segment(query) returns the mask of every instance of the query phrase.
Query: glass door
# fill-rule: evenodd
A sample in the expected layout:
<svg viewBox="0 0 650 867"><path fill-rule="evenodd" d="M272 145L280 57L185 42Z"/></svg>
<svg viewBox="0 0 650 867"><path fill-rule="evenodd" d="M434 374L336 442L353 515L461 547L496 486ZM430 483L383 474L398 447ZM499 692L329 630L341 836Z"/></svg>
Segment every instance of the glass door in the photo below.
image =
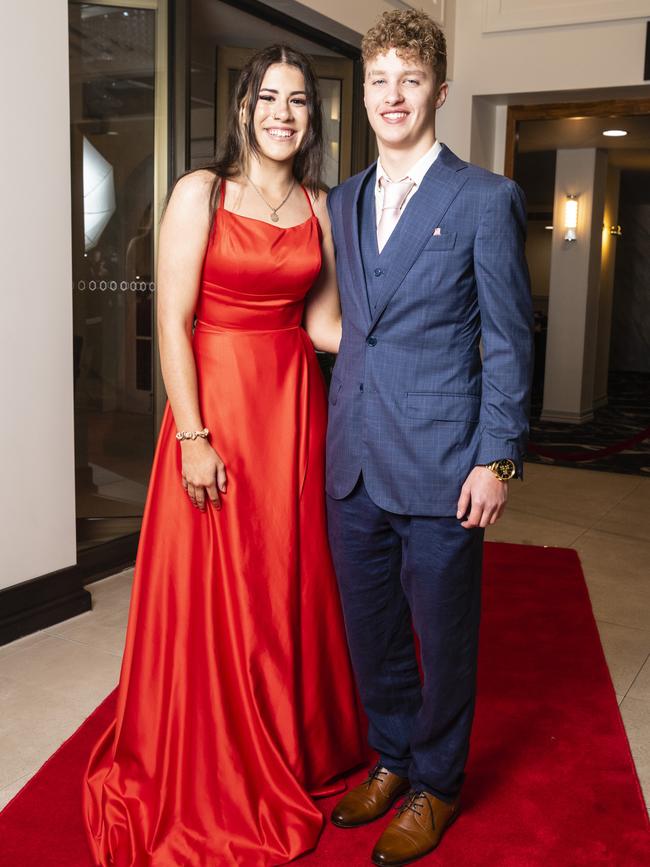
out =
<svg viewBox="0 0 650 867"><path fill-rule="evenodd" d="M166 189L166 3L143 2L69 2L71 122L75 432L78 549L82 549L138 531L145 499L155 440L158 375L155 360L154 264L159 209Z"/></svg>

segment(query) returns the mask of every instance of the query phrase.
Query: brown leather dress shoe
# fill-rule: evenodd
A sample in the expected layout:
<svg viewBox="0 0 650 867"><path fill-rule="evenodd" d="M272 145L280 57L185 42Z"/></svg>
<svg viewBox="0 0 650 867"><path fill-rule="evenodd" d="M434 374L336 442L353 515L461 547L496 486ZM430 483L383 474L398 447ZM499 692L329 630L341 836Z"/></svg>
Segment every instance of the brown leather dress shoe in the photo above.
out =
<svg viewBox="0 0 650 867"><path fill-rule="evenodd" d="M368 778L362 783L349 791L338 803L331 814L331 821L337 826L343 828L351 828L366 824L384 815L399 796L407 792L409 788L409 780L393 773L378 763L370 772Z"/></svg>
<svg viewBox="0 0 650 867"><path fill-rule="evenodd" d="M380 837L372 853L372 862L381 867L398 867L409 863L433 851L438 845L444 832L458 816L458 798L451 805L426 792L411 792L399 809L397 814Z"/></svg>

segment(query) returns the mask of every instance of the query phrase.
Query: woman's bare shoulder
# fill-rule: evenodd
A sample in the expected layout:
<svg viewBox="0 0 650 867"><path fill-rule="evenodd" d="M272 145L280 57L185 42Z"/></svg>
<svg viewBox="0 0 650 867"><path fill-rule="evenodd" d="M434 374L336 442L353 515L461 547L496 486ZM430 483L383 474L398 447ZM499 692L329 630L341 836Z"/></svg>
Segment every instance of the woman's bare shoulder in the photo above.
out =
<svg viewBox="0 0 650 867"><path fill-rule="evenodd" d="M181 200L190 203L196 203L196 201L204 201L209 198L216 177L214 172L208 169L197 169L182 176L176 183L172 195L177 201Z"/></svg>
<svg viewBox="0 0 650 867"><path fill-rule="evenodd" d="M311 190L307 190L315 214L322 226L329 226L330 222L327 207L327 192L322 187L315 192Z"/></svg>

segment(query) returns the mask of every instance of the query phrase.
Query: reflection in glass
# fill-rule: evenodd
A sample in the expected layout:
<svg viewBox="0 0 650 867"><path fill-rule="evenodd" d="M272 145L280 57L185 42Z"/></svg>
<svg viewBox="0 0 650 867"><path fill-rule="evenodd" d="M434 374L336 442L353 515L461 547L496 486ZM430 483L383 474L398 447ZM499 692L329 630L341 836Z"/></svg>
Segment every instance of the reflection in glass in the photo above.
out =
<svg viewBox="0 0 650 867"><path fill-rule="evenodd" d="M113 168L84 135L83 142L83 187L85 252L95 247L104 229L115 212L115 192Z"/></svg>
<svg viewBox="0 0 650 867"><path fill-rule="evenodd" d="M189 116L189 167L195 168L210 162L223 143L228 111L241 69L254 52L273 43L287 43L310 56L319 80L323 105L325 156L323 180L328 187L335 186L351 173L351 158L353 71L352 61L332 50L237 8L233 5L215 0L191 0Z"/></svg>
<svg viewBox="0 0 650 867"><path fill-rule="evenodd" d="M340 179L340 131L341 91L342 83L340 79L319 78L323 110L323 128L324 150L323 180L328 188L336 186Z"/></svg>
<svg viewBox="0 0 650 867"><path fill-rule="evenodd" d="M69 6L73 229L73 254L75 429L78 534L79 548L139 530L153 450L153 380L152 359L153 275L152 244L154 124L155 11L70 2Z"/></svg>

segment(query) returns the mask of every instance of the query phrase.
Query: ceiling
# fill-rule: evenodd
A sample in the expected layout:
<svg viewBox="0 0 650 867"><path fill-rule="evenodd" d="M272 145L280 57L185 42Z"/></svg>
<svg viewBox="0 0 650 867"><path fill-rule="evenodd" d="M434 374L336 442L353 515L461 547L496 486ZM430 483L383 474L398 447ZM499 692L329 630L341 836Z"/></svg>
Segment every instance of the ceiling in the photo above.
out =
<svg viewBox="0 0 650 867"><path fill-rule="evenodd" d="M324 47L285 30L217 0L193 0L191 8L192 26L192 35L194 40L207 41L214 45L233 47L261 48L277 42L289 42L294 47L310 55L331 56L341 56Z"/></svg>
<svg viewBox="0 0 650 867"><path fill-rule="evenodd" d="M565 148L600 148L608 151L610 164L626 169L641 170L650 170L650 117L643 115L622 117L575 117L552 120L535 120L519 121L518 128L517 153L522 154L543 151L554 151ZM617 138L605 137L602 133L607 129L622 129L628 132L628 136Z"/></svg>

